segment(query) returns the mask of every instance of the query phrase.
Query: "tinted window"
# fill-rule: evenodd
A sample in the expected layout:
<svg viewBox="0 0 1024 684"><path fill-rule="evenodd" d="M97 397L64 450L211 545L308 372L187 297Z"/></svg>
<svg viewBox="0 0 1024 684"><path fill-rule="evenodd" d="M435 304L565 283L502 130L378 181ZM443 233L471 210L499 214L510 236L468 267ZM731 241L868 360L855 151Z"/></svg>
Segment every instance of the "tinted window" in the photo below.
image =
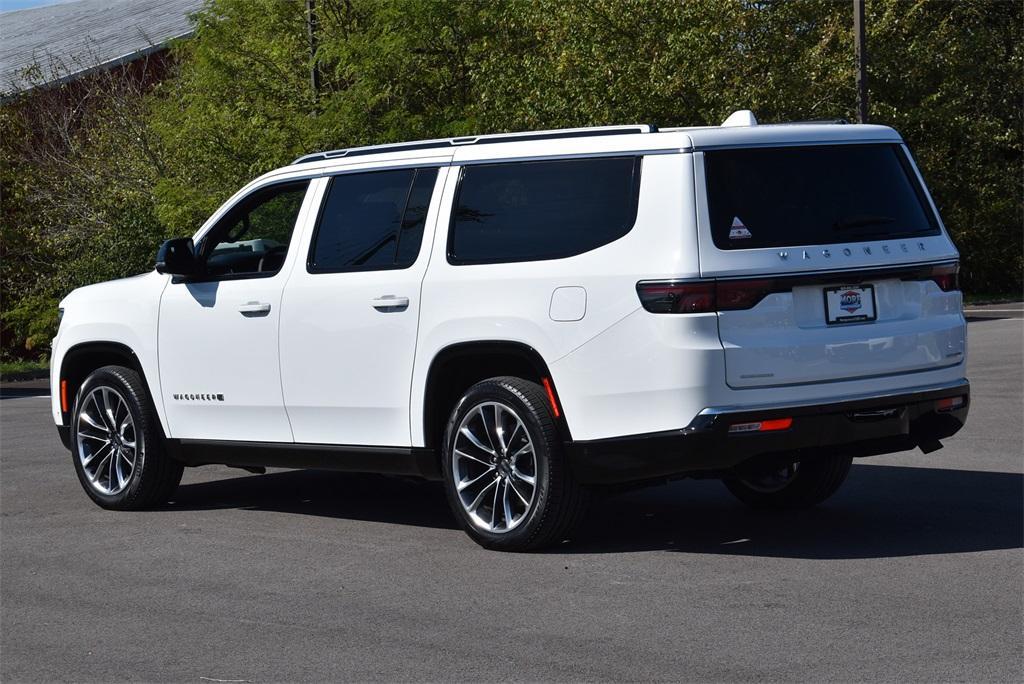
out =
<svg viewBox="0 0 1024 684"><path fill-rule="evenodd" d="M427 213L438 171L434 169L421 169L417 171L405 210L398 246L397 265L403 267L411 265L415 261L420 249Z"/></svg>
<svg viewBox="0 0 1024 684"><path fill-rule="evenodd" d="M705 155L708 200L713 241L720 249L735 249L833 243L892 238L904 238L938 233L938 225L907 160L898 146L885 144L743 149L708 151Z"/></svg>
<svg viewBox="0 0 1024 684"><path fill-rule="evenodd" d="M206 259L206 271L211 276L253 274L270 275L279 271L282 266L309 181L273 185L254 192L235 205L216 225L200 247L200 252Z"/></svg>
<svg viewBox="0 0 1024 684"><path fill-rule="evenodd" d="M460 182L449 242L449 261L458 264L507 262L562 258L579 254L614 241L629 232L636 217L641 162L639 157L626 157L476 165L464 167Z"/></svg>
<svg viewBox="0 0 1024 684"><path fill-rule="evenodd" d="M410 266L419 252L427 210L438 169L404 169L341 175L332 178L318 223L308 263L309 272L331 272L355 270L371 270Z"/></svg>

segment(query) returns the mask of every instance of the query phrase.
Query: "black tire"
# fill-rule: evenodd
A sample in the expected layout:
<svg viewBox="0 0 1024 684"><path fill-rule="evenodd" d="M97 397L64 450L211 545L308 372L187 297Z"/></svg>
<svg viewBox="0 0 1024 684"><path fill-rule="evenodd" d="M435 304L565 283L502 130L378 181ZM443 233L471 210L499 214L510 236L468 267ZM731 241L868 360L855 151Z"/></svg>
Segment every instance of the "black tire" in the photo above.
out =
<svg viewBox="0 0 1024 684"><path fill-rule="evenodd" d="M591 493L577 483L569 467L545 390L535 383L517 377L496 377L478 383L470 388L454 408L446 428L442 453L442 467L448 500L457 519L469 536L485 548L506 551L528 551L537 550L565 539L584 516ZM466 415L491 402L498 402L512 409L525 427L532 444L535 457L535 482L530 506L522 514L522 520L513 528L498 533L482 529L471 518L457 491L453 461L456 433Z"/></svg>
<svg viewBox="0 0 1024 684"><path fill-rule="evenodd" d="M764 479L769 473L752 473L746 476L722 480L733 495L746 504L756 508L787 509L802 509L812 507L824 501L834 494L845 480L850 470L852 457L843 455L819 455L797 463L794 472L773 486L766 485Z"/></svg>
<svg viewBox="0 0 1024 684"><path fill-rule="evenodd" d="M81 485L93 501L103 508L117 510L140 510L166 503L180 482L184 466L167 455L164 445L164 435L148 392L139 374L128 368L117 366L106 366L96 370L87 377L77 392L71 418L71 456ZM137 446L134 465L122 490L110 494L100 491L90 481L82 462L77 431L83 404L92 391L102 387L115 391L124 402L134 422L134 440Z"/></svg>

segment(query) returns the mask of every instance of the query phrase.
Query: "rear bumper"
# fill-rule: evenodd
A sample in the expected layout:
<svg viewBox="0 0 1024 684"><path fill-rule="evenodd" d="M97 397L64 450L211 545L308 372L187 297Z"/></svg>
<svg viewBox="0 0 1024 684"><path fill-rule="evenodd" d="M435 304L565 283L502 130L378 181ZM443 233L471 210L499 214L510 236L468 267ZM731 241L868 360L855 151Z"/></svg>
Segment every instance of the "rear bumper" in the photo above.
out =
<svg viewBox="0 0 1024 684"><path fill-rule="evenodd" d="M570 442L567 448L574 473L579 481L588 484L620 484L691 474L709 474L735 472L750 464L774 458L789 460L795 453L804 459L822 451L830 453L844 452L857 457L908 450L919 446L926 452L939 448L938 440L954 435L965 423L969 407L970 386L966 378L952 383L880 395L854 397L831 403L712 408L703 410L687 427L678 430L598 440ZM729 433L732 424L792 417L791 428L775 432ZM936 405L937 400L963 396L963 404L954 410L938 411Z"/></svg>

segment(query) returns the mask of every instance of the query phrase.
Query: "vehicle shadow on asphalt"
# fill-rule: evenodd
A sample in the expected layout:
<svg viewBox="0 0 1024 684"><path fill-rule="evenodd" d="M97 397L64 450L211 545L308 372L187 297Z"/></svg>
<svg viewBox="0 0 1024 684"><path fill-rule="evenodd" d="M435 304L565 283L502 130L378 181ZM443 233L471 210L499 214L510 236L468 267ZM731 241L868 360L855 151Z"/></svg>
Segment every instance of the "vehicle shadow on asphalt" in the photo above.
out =
<svg viewBox="0 0 1024 684"><path fill-rule="evenodd" d="M549 552L575 554L668 551L805 559L856 559L958 553L1024 547L1024 474L856 464L840 493L814 510L794 512L753 511L734 501L719 482L687 480L600 499L574 537ZM448 529L456 528L440 485L379 476L309 471L289 471L181 485L171 507L177 510L250 509Z"/></svg>

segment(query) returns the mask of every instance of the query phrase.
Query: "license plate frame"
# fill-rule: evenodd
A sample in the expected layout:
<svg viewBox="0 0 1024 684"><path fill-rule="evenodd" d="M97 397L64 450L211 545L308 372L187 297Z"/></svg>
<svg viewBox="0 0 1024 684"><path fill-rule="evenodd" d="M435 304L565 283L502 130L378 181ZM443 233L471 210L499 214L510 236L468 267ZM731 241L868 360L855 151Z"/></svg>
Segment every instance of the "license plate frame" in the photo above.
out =
<svg viewBox="0 0 1024 684"><path fill-rule="evenodd" d="M845 325L855 323L867 323L877 320L877 309L874 285L866 283L831 286L823 289L826 325Z"/></svg>

